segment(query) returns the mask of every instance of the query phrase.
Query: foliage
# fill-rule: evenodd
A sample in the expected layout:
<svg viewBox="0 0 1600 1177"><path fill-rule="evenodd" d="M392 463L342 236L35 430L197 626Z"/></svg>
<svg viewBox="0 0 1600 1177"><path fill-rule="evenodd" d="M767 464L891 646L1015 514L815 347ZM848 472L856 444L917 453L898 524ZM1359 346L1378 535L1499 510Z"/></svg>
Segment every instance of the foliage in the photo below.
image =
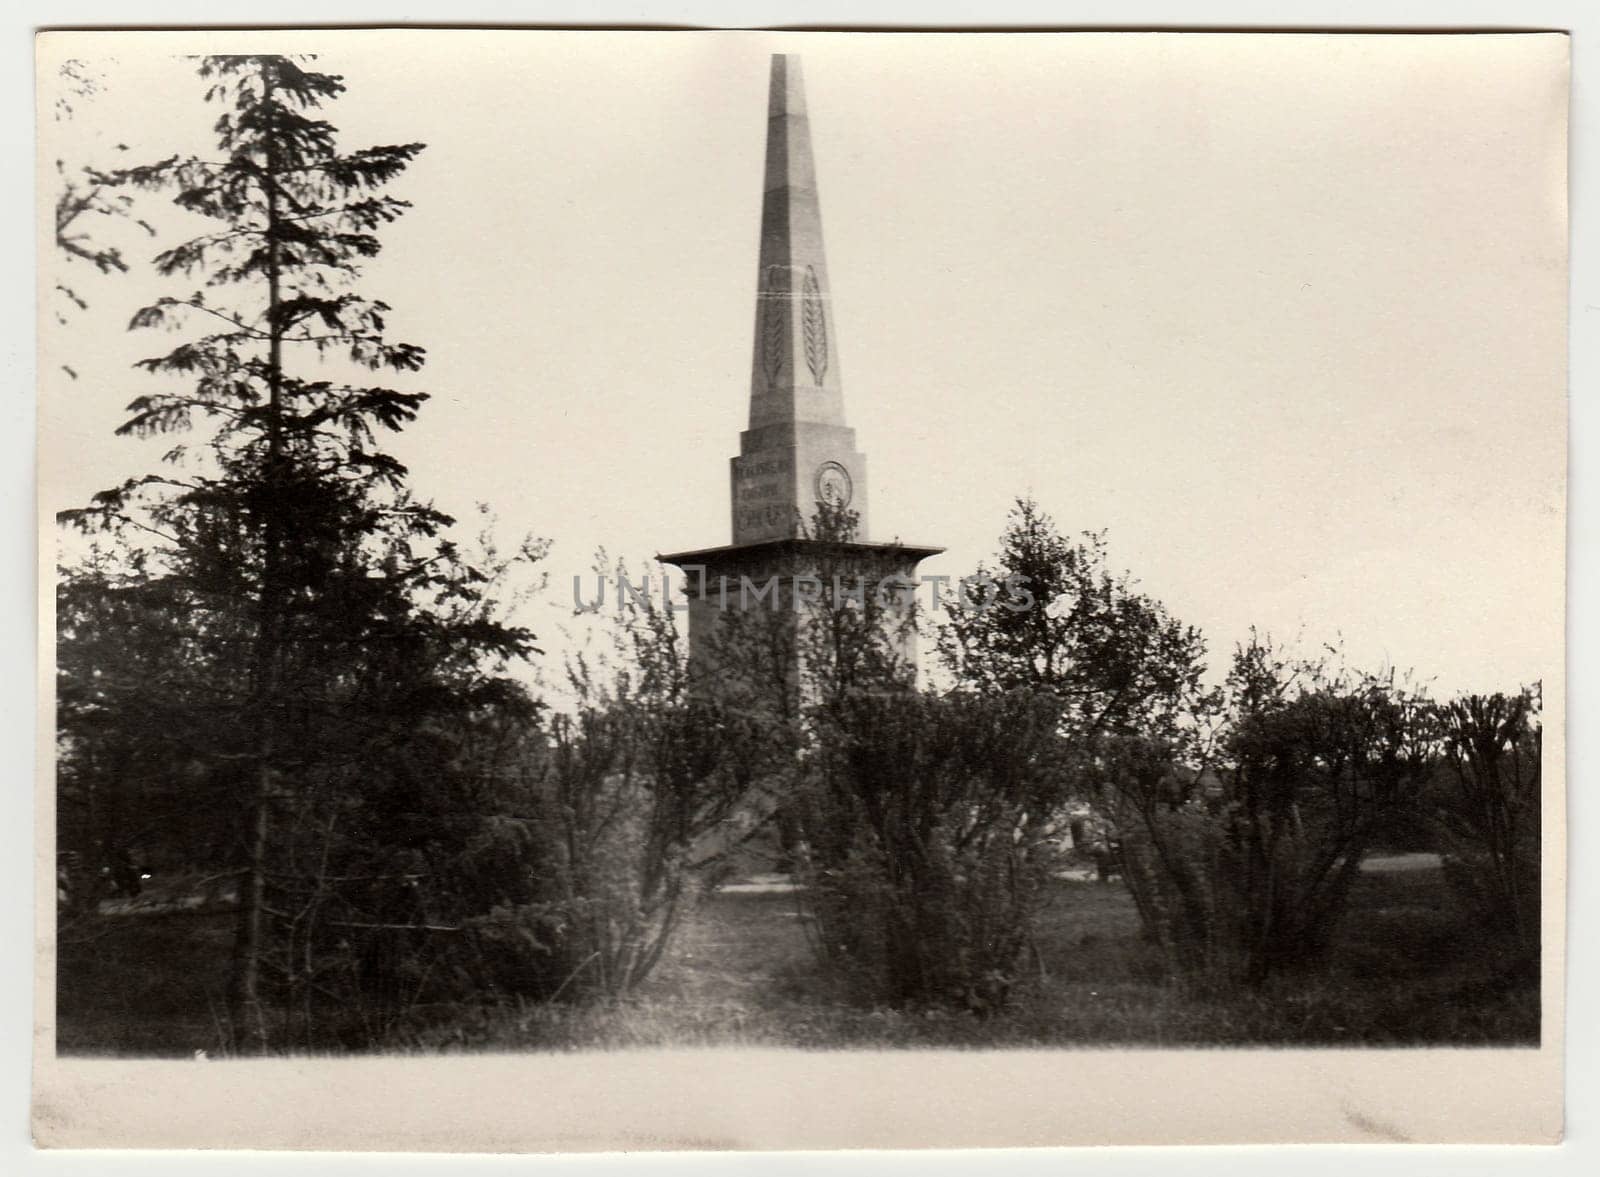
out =
<svg viewBox="0 0 1600 1177"><path fill-rule="evenodd" d="M424 959L412 948L438 909L473 905L441 888L466 830L446 819L464 787L498 766L481 762L463 732L531 711L525 693L499 675L506 662L532 652L532 635L503 621L492 594L497 575L540 554L531 544L502 559L472 562L445 533L454 520L409 493L405 469L377 440L413 421L426 394L377 386L368 372L417 370L423 349L385 336L387 305L352 290L362 261L379 253L378 231L408 206L381 191L422 150L420 143L339 151L334 127L315 112L344 91L342 80L284 56L205 57L198 68L223 112L216 124L218 158L175 157L115 174L117 183L170 192L179 208L216 222L215 230L166 249L154 261L160 275L200 279L187 295L162 297L133 316L132 327L185 332L182 343L138 364L165 387L133 399L119 433L138 437L193 430L197 444L172 448L162 470L128 480L64 520L117 536L136 556L100 587L156 610L158 626L182 629L183 664L164 680L136 661L158 634L142 634L121 654L151 706L170 708L170 726L198 742L192 769L164 759L147 773L205 781L190 803L226 798L226 848L239 900L228 1018L239 1049L314 1039L320 1011L374 1002L374 1024L419 990L398 962ZM87 721L118 714L96 696L99 652L61 658L80 680L64 682L63 744L90 757L110 745ZM61 644L116 641L97 627L115 611L108 597L95 624L62 630ZM130 725L121 742L159 746Z"/></svg>
<svg viewBox="0 0 1600 1177"><path fill-rule="evenodd" d="M857 545L853 512L821 503L783 570L782 589L795 600L721 614L701 647L697 670L708 704L740 717L766 749L761 779L738 806L748 823L777 818L825 970L871 1001L995 1011L1008 999L1055 857L1062 784L1055 699L1022 691L990 698L967 694L944 699L916 693L909 656L917 622L909 561L892 545Z"/></svg>
<svg viewBox="0 0 1600 1177"><path fill-rule="evenodd" d="M69 916L91 912L108 894L138 895L141 867L161 873L195 869L211 875L231 870L230 791L219 767L236 744L234 687L222 656L235 634L221 619L193 609L194 601L173 577L150 577L143 553L124 544L96 542L80 562L61 569L56 588L57 830L60 893Z"/></svg>
<svg viewBox="0 0 1600 1177"><path fill-rule="evenodd" d="M860 691L910 689L915 683L915 667L907 656L918 631L915 581L910 579L910 564L894 545L876 545L870 557L856 549L859 514L844 507L821 501L806 529L809 540L800 576L812 578L815 590L795 618L795 641L802 684L801 698L807 705L827 707Z"/></svg>
<svg viewBox="0 0 1600 1177"><path fill-rule="evenodd" d="M1432 763L1430 706L1387 676L1349 675L1319 663L1289 662L1266 641L1254 638L1237 650L1228 683L1230 710L1213 775L1183 767L1171 749L1150 741L1124 741L1103 761L1105 795L1118 825L1123 872L1149 930L1176 966L1193 976L1243 980L1256 987L1283 969L1307 967L1324 957L1365 853L1415 799Z"/></svg>
<svg viewBox="0 0 1600 1177"><path fill-rule="evenodd" d="M1537 686L1516 694L1468 695L1438 708L1446 771L1430 799L1444 842L1446 876L1460 899L1487 934L1509 943L1525 963L1536 962L1540 943L1541 759L1542 744L1541 699Z"/></svg>
<svg viewBox="0 0 1600 1177"><path fill-rule="evenodd" d="M745 819L775 832L782 851L776 865L782 870L803 869L804 845L819 838L804 828L805 761L830 737L817 717L826 709L862 690L910 690L915 673L908 657L917 629L914 582L904 580L909 563L894 545L856 545L857 515L846 508L820 502L787 565L774 575L781 598L740 610L732 600L699 639L694 676L723 706L765 732L774 750L771 770L742 806Z"/></svg>
<svg viewBox="0 0 1600 1177"><path fill-rule="evenodd" d="M1004 1005L1019 977L1032 926L1057 865L1065 774L1053 700L1024 692L988 697L964 693L942 697L903 691L861 691L837 701L819 718L823 733L803 791L809 858L807 905L816 918L817 944L825 961L854 980L866 997L893 1005L944 1005L989 1014Z"/></svg>
<svg viewBox="0 0 1600 1177"><path fill-rule="evenodd" d="M992 696L1023 689L1055 701L1058 732L1072 754L1062 764L1071 777L1060 785L1060 803L1093 803L1095 816L1072 824L1077 832L1092 825L1105 831L1103 865L1114 854L1151 935L1164 944L1208 943L1215 900L1194 874L1207 859L1205 821L1184 808L1199 778L1178 766L1204 760L1213 739L1220 699L1203 685L1205 645L1198 631L1175 620L1160 602L1136 589L1130 574L1111 571L1104 533L1085 533L1075 540L1063 536L1052 519L1030 499L1019 499L1008 520L995 560L976 569L940 634L939 651L945 666L962 687Z"/></svg>
<svg viewBox="0 0 1600 1177"><path fill-rule="evenodd" d="M519 833L519 892L473 922L491 991L523 999L619 997L639 986L659 963L682 919L724 872L727 855L752 828L750 797L782 758L772 727L700 684L684 656L673 616L650 600L621 602L615 656L607 665L579 655L569 668L575 706L551 717L542 746L530 751L512 793Z"/></svg>
<svg viewBox="0 0 1600 1177"><path fill-rule="evenodd" d="M1061 779L1047 763L1054 753L1053 703L1026 696L937 698L916 693L909 656L918 620L910 564L891 544L866 548L854 543L858 518L846 509L821 502L787 571L797 598L792 607L725 614L703 649L712 694L768 732L773 754L771 780L746 803L757 821L775 808L791 868L801 883L820 963L869 1000L992 1010L1008 998L1053 856L1055 793Z"/></svg>
<svg viewBox="0 0 1600 1177"><path fill-rule="evenodd" d="M1200 632L1173 619L1157 600L1136 590L1130 575L1111 572L1104 533L1086 533L1074 541L1062 536L1051 518L1030 499L1019 499L1009 518L994 565L982 565L968 578L974 603L990 602L987 608L954 608L938 639L942 661L960 684L986 693L1030 688L1053 694L1061 707L1063 729L1090 743L1106 735L1134 735L1183 740L1194 735L1191 720L1209 704L1202 683L1205 648ZM994 596L1001 590L977 588L982 584L1015 586L1015 608Z"/></svg>
<svg viewBox="0 0 1600 1177"><path fill-rule="evenodd" d="M135 212L134 199L102 166L58 155L54 161L57 183L54 212L54 241L58 260L66 267L90 266L97 274L124 273L129 269L122 246L114 239L108 239L101 230L107 222L133 224L151 237L156 230ZM58 127L73 121L82 105L99 99L103 94L102 76L83 60L70 59L62 63L55 79L57 92L52 113ZM85 310L90 305L81 283L68 278L66 270L52 283L56 301L53 313L56 324L66 324L72 312ZM76 380L78 373L71 365L62 364L64 373ZM117 143L111 151L124 152L127 145Z"/></svg>

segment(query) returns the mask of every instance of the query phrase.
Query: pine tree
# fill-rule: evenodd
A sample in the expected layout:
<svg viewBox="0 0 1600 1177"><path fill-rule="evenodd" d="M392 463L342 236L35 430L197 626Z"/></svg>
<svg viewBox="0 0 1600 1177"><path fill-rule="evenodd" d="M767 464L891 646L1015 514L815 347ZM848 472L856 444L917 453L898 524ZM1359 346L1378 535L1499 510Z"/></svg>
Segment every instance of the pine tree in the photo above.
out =
<svg viewBox="0 0 1600 1177"><path fill-rule="evenodd" d="M125 273L129 268L115 235L104 232L107 222L133 224L152 237L156 230L135 211L133 198L100 168L80 158L70 160L58 155L54 162L56 185L54 216L54 242L59 271L53 282L53 327L65 327L76 313L89 309L88 293L83 285L82 267L88 266L100 275ZM81 59L67 59L56 69L53 118L59 129L76 120L82 107L104 97L103 75ZM128 150L125 143L109 146L95 141L96 154L104 158L108 153ZM59 367L70 379L78 379L78 371L68 362Z"/></svg>
<svg viewBox="0 0 1600 1177"><path fill-rule="evenodd" d="M405 467L379 446L379 435L411 423L427 396L374 384L366 372L414 373L425 360L422 348L387 338L387 304L354 292L362 261L379 253L378 231L409 206L382 191L424 148L416 143L340 151L335 127L316 113L346 89L340 77L311 70L309 60L272 55L202 58L207 100L221 105L215 158L175 157L117 174L120 182L171 193L177 207L217 222L215 229L162 252L154 262L161 276L202 280L189 294L160 298L134 315L132 328L184 331L185 341L137 366L179 387L136 397L118 433L142 437L195 429L202 443L172 449L163 470L127 481L67 518L83 527L108 526L149 536L151 576L171 582L208 637L214 666L226 666L236 739L212 751L213 767L236 788L241 874L229 1002L235 1046L265 1051L272 1040L261 975L277 918L299 927L326 891L319 879L294 912L268 894L298 869L282 843L311 827L310 800L348 787L355 766L372 765L408 735L395 727L423 706L488 663L529 653L532 635L494 620L481 572L467 565L444 534L452 519L408 492ZM341 814L330 808L325 825L331 831Z"/></svg>

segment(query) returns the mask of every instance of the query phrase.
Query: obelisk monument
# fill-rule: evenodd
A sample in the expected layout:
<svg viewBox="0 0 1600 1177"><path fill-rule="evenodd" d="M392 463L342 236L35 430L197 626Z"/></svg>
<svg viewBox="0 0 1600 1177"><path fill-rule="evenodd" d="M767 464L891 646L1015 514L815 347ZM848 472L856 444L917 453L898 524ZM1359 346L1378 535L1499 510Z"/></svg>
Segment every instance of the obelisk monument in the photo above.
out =
<svg viewBox="0 0 1600 1177"><path fill-rule="evenodd" d="M778 54L771 65L748 421L730 468L732 544L659 557L688 574L691 656L703 656L722 618L731 612L765 611L786 615L791 624L805 612L791 586L825 564L831 571L847 565L875 585L890 576L906 582L897 600L908 601L918 561L943 549L868 542L867 461L845 421L840 362L823 238L811 134L798 57ZM813 523L823 505L853 514L855 527L849 537L817 537ZM913 640L903 631L895 640L906 662L914 660ZM746 584L766 590L753 600Z"/></svg>

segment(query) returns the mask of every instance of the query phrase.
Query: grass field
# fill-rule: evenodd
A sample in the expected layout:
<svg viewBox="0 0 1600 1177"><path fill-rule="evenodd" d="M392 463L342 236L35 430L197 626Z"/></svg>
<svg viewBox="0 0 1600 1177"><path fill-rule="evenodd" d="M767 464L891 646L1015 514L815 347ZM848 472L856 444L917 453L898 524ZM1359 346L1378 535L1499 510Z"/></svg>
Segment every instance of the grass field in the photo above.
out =
<svg viewBox="0 0 1600 1177"><path fill-rule="evenodd" d="M1260 993L1197 994L1165 978L1159 955L1141 939L1131 899L1120 885L1062 881L1040 929L1036 956L1010 1010L994 1017L864 1008L830 986L816 969L795 894L720 894L705 904L683 930L673 950L641 990L627 1001L596 1007L536 1004L433 1008L389 1048L409 1051L622 1049L647 1046L765 1045L811 1048L966 1047L1094 1047L1535 1045L1539 1034L1538 994L1532 985L1511 980L1503 965L1457 913L1437 869L1362 876L1330 965L1316 976L1282 979ZM62 1053L187 1056L219 1045L231 916L187 915L94 918L61 939L57 1047Z"/></svg>

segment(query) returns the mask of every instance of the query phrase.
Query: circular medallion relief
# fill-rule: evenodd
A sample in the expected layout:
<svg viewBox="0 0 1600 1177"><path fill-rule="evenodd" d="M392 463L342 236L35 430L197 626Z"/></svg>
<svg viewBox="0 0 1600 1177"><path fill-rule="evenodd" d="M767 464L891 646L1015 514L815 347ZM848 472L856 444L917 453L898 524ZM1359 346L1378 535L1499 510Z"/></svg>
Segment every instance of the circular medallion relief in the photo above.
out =
<svg viewBox="0 0 1600 1177"><path fill-rule="evenodd" d="M819 466L815 479L815 487L817 500L836 508L842 508L850 503L853 492L853 484L848 472L839 462L829 461Z"/></svg>

